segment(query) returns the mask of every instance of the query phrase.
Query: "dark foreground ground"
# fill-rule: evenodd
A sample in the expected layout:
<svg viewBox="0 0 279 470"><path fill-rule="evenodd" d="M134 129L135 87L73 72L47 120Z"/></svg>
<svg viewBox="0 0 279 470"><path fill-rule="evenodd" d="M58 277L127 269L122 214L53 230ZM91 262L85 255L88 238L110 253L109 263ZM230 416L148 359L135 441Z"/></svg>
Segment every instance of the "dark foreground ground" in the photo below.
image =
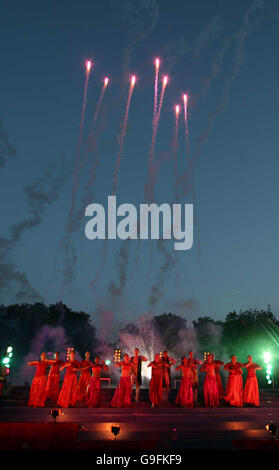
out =
<svg viewBox="0 0 279 470"><path fill-rule="evenodd" d="M95 409L89 409L81 404L74 408L61 409L55 424L50 412L56 405L50 403L44 408L31 409L27 407L28 389L10 388L0 400L0 449L57 449L61 450L70 449L80 450L91 449L101 451L116 450L159 451L186 449L250 450L268 449L279 450L278 439L272 439L265 427L268 423L279 424L279 390L261 390L260 395L261 401L260 408L231 408L223 405L215 409L204 408L201 403L193 409L179 409L173 402L177 392L172 390L169 403L155 409L151 409L148 402L148 390L141 390L141 401L137 407L134 402L130 408L120 409L113 409L108 406L113 389L104 389L102 407ZM115 440L112 432L112 426L119 427L119 433Z"/></svg>

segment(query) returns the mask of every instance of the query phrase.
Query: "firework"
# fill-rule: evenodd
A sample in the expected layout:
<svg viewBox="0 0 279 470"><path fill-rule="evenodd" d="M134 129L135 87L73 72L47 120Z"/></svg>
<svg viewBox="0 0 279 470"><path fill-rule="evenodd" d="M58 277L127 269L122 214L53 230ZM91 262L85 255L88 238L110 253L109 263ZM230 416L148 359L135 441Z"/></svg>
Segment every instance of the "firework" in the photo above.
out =
<svg viewBox="0 0 279 470"><path fill-rule="evenodd" d="M100 96L97 104L96 109L92 123L91 128L88 139L87 140L87 147L82 163L83 167L86 160L88 152L93 146L94 142L93 142L95 126L99 115L101 103L102 103L109 81L109 77L105 77Z"/></svg>
<svg viewBox="0 0 279 470"><path fill-rule="evenodd" d="M122 129L119 140L119 149L117 157L116 166L113 179L113 184L112 195L115 195L117 189L118 181L118 174L120 167L121 159L123 152L123 148L127 127L128 117L130 106L131 99L134 88L136 81L136 76L132 75L130 80L130 84L127 102L126 109L123 122Z"/></svg>
<svg viewBox="0 0 279 470"><path fill-rule="evenodd" d="M176 104L175 109L175 126L174 145L174 163L175 183L175 198L177 202L178 200L178 185L177 187L178 171L177 153L178 143L178 126L180 110L180 106Z"/></svg>
<svg viewBox="0 0 279 470"><path fill-rule="evenodd" d="M74 178L74 182L72 194L72 198L67 229L68 232L71 232L71 222L74 211L75 203L76 193L78 182L78 175L80 155L82 140L83 129L85 113L86 108L87 92L88 85L90 74L92 67L92 63L89 59L86 63L86 76L85 81L83 101L82 106L82 110L80 124L80 129L77 149L76 154L75 167Z"/></svg>
<svg viewBox="0 0 279 470"><path fill-rule="evenodd" d="M159 105L154 124L153 128L152 137L151 147L150 149L148 165L148 182L146 186L145 192L146 194L146 198L150 200L150 199L153 200L154 196L153 192L154 180L152 173L152 170L154 158L154 152L157 133L160 116L163 103L164 96L166 87L168 82L168 77L166 74L163 79Z"/></svg>
<svg viewBox="0 0 279 470"><path fill-rule="evenodd" d="M155 127L156 123L157 106L158 90L158 80L159 72L160 62L159 58L156 58L155 61L155 75L154 94L154 103L153 122L153 128Z"/></svg>
<svg viewBox="0 0 279 470"><path fill-rule="evenodd" d="M189 138L188 121L188 95L186 94L183 95L184 111L185 131L185 136L187 152L189 153L190 149L189 148Z"/></svg>

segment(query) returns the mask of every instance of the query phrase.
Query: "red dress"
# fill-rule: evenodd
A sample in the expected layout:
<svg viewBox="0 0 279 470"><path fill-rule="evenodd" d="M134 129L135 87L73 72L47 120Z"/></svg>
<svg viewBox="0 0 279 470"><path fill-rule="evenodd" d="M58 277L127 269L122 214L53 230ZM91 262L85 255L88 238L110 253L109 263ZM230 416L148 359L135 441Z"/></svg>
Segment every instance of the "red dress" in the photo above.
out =
<svg viewBox="0 0 279 470"><path fill-rule="evenodd" d="M162 403L162 368L159 366L155 367L157 368L152 367L152 377L150 382L149 395L150 401L156 405L158 405ZM156 365L155 361L152 363Z"/></svg>
<svg viewBox="0 0 279 470"><path fill-rule="evenodd" d="M111 402L111 406L114 407L118 408L125 407L129 406L131 404L131 400L132 388L130 376L128 377L121 377L118 385L116 389Z"/></svg>
<svg viewBox="0 0 279 470"><path fill-rule="evenodd" d="M101 385L101 381L100 377L95 377L91 376L87 392L86 401L88 406L91 407L99 407L100 405L100 399Z"/></svg>
<svg viewBox="0 0 279 470"><path fill-rule="evenodd" d="M223 389L221 377L219 371L223 363L220 361L214 361L215 371L215 372L217 383L219 394L219 400L222 400L224 395L224 391Z"/></svg>
<svg viewBox="0 0 279 470"><path fill-rule="evenodd" d="M256 375L256 370L258 366L253 363L246 365L248 374L247 377L244 389L243 397L243 401L244 403L248 403L257 406L259 406L259 394L258 383Z"/></svg>
<svg viewBox="0 0 279 470"><path fill-rule="evenodd" d="M78 382L77 397L77 401L82 402L86 400L86 394L89 383L91 377L91 373L90 368L81 371L81 374ZM89 365L93 365L90 361L84 360L80 363L80 368L85 367Z"/></svg>
<svg viewBox="0 0 279 470"><path fill-rule="evenodd" d="M50 399L52 401L56 402L58 398L59 394L59 385L60 375L59 370L63 363L63 361L59 359L53 363L52 363L50 371L48 376L46 388L46 399Z"/></svg>
<svg viewBox="0 0 279 470"><path fill-rule="evenodd" d="M28 404L28 406L37 407L43 407L45 403L46 397L47 371L46 371L49 364L48 361L39 361L35 364L36 366L36 373L31 386Z"/></svg>
<svg viewBox="0 0 279 470"><path fill-rule="evenodd" d="M203 388L204 396L204 402L206 407L218 407L219 403L219 393L217 381L215 373L215 365L214 363L210 363L206 364L206 363L202 366L201 370L205 371L206 372L206 376L204 382Z"/></svg>
<svg viewBox="0 0 279 470"><path fill-rule="evenodd" d="M228 402L233 406L242 407L243 405L243 389L242 370L239 364L237 362L236 364L228 363L224 368L229 371L229 376L224 396L224 400Z"/></svg>
<svg viewBox="0 0 279 470"><path fill-rule="evenodd" d="M182 407L192 407L194 406L193 385L193 378L189 376L183 376L181 380L180 385L177 396L175 402L175 403L180 405Z"/></svg>
<svg viewBox="0 0 279 470"><path fill-rule="evenodd" d="M66 408L70 406L75 406L77 399L77 376L76 371L73 371L73 368L79 368L81 364L77 361L69 361L66 363L70 363L70 366L66 368L66 372L61 390L60 391L57 403L60 407Z"/></svg>

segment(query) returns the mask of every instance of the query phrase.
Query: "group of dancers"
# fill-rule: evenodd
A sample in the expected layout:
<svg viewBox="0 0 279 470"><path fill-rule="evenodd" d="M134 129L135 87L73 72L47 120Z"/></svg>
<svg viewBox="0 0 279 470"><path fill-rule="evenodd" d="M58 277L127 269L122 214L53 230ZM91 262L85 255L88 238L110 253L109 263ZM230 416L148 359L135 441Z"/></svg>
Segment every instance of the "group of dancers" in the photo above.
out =
<svg viewBox="0 0 279 470"><path fill-rule="evenodd" d="M198 366L202 365L199 370L206 374L203 386L204 403L205 407L218 407L222 399L231 406L242 407L244 403L250 406L259 406L259 391L256 373L261 367L254 362L251 355L247 356L247 361L244 365L238 361L236 355L231 356L231 360L228 364L214 358L214 354L208 354L205 361L200 361L194 357L193 352L190 350L188 357L182 357L181 362L174 370L181 371L181 380L175 403L182 407L194 407L198 397ZM32 361L27 364L36 367L36 373L31 386L28 407L44 407L46 401L50 400L62 408L74 407L78 401L85 403L90 407L96 407L100 406L102 371L108 370L108 366L97 356L94 362L90 361L90 353L86 352L85 359L80 362L76 360L74 351L71 351L69 360L65 362L60 359L57 351L53 360L48 360L44 351L41 355L40 361ZM142 384L142 363L148 361L136 348L132 357L125 353L122 361L116 363L115 367L121 367L121 377L111 401L111 407L121 408L130 406L132 401L132 391L135 384L135 403L139 402L140 388ZM153 368L149 388L149 397L152 409L166 401L167 403L170 387L171 367L176 364L176 360L170 357L166 350L162 355L156 354L153 361L146 366ZM221 366L229 373L227 384L224 392L220 373ZM60 390L60 373L63 369L67 370ZM247 376L244 388L242 375L245 368L247 369ZM80 370L80 376L78 381L77 374Z"/></svg>

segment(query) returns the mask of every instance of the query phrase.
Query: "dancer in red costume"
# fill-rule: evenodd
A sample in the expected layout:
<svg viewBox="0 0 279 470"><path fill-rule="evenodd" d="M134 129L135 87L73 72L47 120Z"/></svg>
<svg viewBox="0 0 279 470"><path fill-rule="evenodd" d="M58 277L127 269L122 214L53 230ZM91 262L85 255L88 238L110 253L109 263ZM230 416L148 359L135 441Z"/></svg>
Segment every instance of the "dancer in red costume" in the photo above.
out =
<svg viewBox="0 0 279 470"><path fill-rule="evenodd" d="M149 392L149 396L151 403L151 407L153 408L158 405L162 403L162 384L163 380L162 373L163 364L160 358L159 354L156 354L154 360L146 367L152 367L152 377L150 383Z"/></svg>
<svg viewBox="0 0 279 470"><path fill-rule="evenodd" d="M203 388L204 396L204 402L206 407L218 407L219 403L219 393L216 376L215 371L215 365L211 354L209 354L206 360L200 369L201 372L206 372L206 376L204 382Z"/></svg>
<svg viewBox="0 0 279 470"><path fill-rule="evenodd" d="M33 379L30 391L28 406L33 407L43 407L45 403L46 397L47 372L47 370L49 363L46 357L46 352L41 353L40 361L36 361L28 362L28 365L36 366L36 371L34 379Z"/></svg>
<svg viewBox="0 0 279 470"><path fill-rule="evenodd" d="M88 407L99 407L100 405L101 378L101 374L102 370L108 370L108 369L107 365L103 362L101 364L98 356L96 356L94 363L92 367L92 376L89 383L87 390L87 395L86 400Z"/></svg>
<svg viewBox="0 0 279 470"><path fill-rule="evenodd" d="M255 406L259 407L259 394L258 383L256 375L256 370L260 370L263 368L262 367L253 362L252 356L250 354L247 358L248 362L244 364L244 368L245 366L247 370L247 377L244 389L243 398L243 402L248 404L249 405Z"/></svg>
<svg viewBox="0 0 279 470"><path fill-rule="evenodd" d="M237 358L234 354L231 358L231 362L226 364L224 367L224 369L229 371L229 376L225 392L224 399L226 401L232 406L241 407L243 406L243 387L242 372L242 368L244 368L244 365L237 361Z"/></svg>
<svg viewBox="0 0 279 470"><path fill-rule="evenodd" d="M139 349L135 347L134 351L134 355L131 359L132 367L131 374L131 378L132 388L133 390L133 385L135 384L136 389L135 400L136 404L139 401L140 387L142 384L142 362L148 361L147 360L147 358L139 354Z"/></svg>
<svg viewBox="0 0 279 470"><path fill-rule="evenodd" d="M132 390L130 374L131 374L132 365L130 360L128 354L124 354L124 360L120 362L115 364L116 367L121 367L121 377L118 385L113 396L111 403L111 407L115 407L117 408L130 406L131 402L131 398Z"/></svg>
<svg viewBox="0 0 279 470"><path fill-rule="evenodd" d="M217 360L214 359L214 354L210 354L212 355L212 359L214 363L215 369L216 378L218 387L219 395L219 400L222 400L224 396L224 392L221 379L220 372L219 372L221 368L224 364L224 362Z"/></svg>
<svg viewBox="0 0 279 470"><path fill-rule="evenodd" d="M46 399L48 399L56 403L59 395L60 368L62 366L63 362L59 357L59 353L57 351L55 354L55 359L53 360L49 360L48 363L51 364L51 368L49 372L47 381L46 390Z"/></svg>
<svg viewBox="0 0 279 470"><path fill-rule="evenodd" d="M70 356L70 360L65 363L59 370L66 368L66 372L61 390L60 391L57 403L60 407L66 408L70 406L75 406L77 399L77 372L80 368L80 363L75 360L75 353L71 351Z"/></svg>
<svg viewBox="0 0 279 470"><path fill-rule="evenodd" d="M194 396L194 400L195 404L197 402L198 392L198 377L197 366L202 364L202 361L197 360L193 355L193 351L190 351L189 354L188 360L188 364L193 367L194 373L193 386Z"/></svg>
<svg viewBox="0 0 279 470"><path fill-rule="evenodd" d="M163 397L163 401L168 401L169 390L171 381L170 369L172 365L176 363L176 361L172 358L168 356L168 352L164 351L161 361L162 363L162 377Z"/></svg>
<svg viewBox="0 0 279 470"><path fill-rule="evenodd" d="M80 377L78 382L77 397L77 401L82 402L86 401L86 393L89 382L91 377L91 373L90 369L93 365L93 364L90 360L90 353L87 351L85 354L85 360L82 360L80 364L81 372Z"/></svg>
<svg viewBox="0 0 279 470"><path fill-rule="evenodd" d="M182 378L180 384L179 390L176 398L175 403L180 405L182 407L193 407L194 405L193 386L193 382L195 373L192 366L189 365L186 356L183 356L181 364L174 370L181 370L182 374Z"/></svg>

